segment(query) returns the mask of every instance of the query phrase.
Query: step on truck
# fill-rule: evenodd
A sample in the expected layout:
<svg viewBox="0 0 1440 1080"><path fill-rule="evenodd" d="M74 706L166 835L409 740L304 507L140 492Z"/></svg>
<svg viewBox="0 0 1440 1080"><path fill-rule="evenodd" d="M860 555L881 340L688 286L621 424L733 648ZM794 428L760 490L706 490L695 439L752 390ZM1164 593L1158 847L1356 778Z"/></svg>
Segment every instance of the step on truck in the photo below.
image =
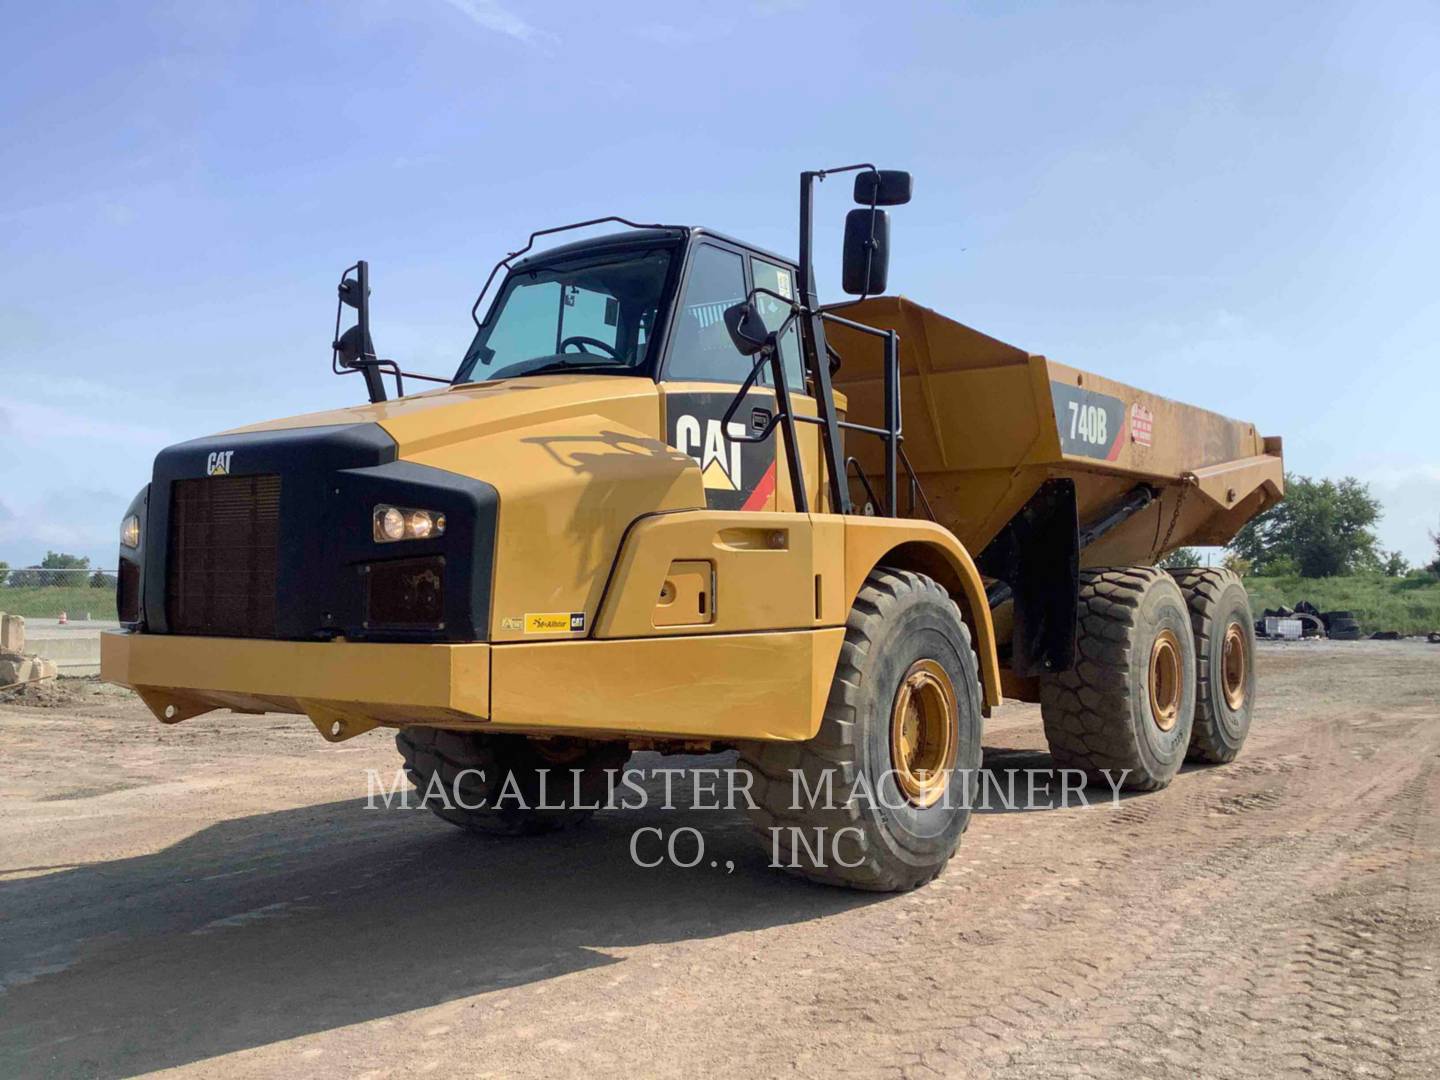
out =
<svg viewBox="0 0 1440 1080"><path fill-rule="evenodd" d="M775 862L819 881L877 890L913 889L942 870L966 831L978 775L983 718L1006 697L1039 703L1054 763L1149 791L1169 784L1183 760L1226 763L1243 747L1256 695L1252 614L1241 580L1221 568L1158 569L1158 560L1183 544L1219 544L1283 495L1280 442L1240 423L1032 355L902 298L887 296L890 210L911 200L911 176L865 164L801 174L797 260L706 229L604 218L537 232L494 267L471 311L475 330L452 376L415 375L374 351L368 264L359 261L341 276L331 367L364 380L367 404L251 425L164 449L122 521L116 603L123 630L103 636L102 675L133 690L167 724L212 711L304 713L331 742L391 727L408 772L440 818L477 832L526 836L584 820L632 751L738 752L746 811ZM812 207L820 182L840 175L854 190L844 227L841 303L818 302L812 260Z"/></svg>

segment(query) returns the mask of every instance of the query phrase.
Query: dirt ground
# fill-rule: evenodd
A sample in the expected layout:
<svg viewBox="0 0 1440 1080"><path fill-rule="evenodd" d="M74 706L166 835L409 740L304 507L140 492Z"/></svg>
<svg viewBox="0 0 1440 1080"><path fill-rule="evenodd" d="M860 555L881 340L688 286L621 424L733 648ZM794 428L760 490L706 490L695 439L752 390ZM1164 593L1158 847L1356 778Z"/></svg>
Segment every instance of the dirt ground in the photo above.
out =
<svg viewBox="0 0 1440 1080"><path fill-rule="evenodd" d="M366 809L367 767L392 772L398 757L384 731L331 747L302 718L217 715L163 728L125 691L70 682L0 706L0 1075L130 1075L160 1069L197 1076L322 1075L753 1075L1440 1076L1440 647L1404 642L1261 647L1262 701L1247 750L1231 767L1186 770L1167 791L1107 804L979 814L946 874L913 894L874 897L805 884L767 868L736 814L689 809L604 812L576 832L529 840L476 839L417 811ZM1007 705L986 725L986 764L993 769L1049 768L1035 707ZM700 828L706 857L695 869L638 867L629 857L632 831L642 826Z"/></svg>

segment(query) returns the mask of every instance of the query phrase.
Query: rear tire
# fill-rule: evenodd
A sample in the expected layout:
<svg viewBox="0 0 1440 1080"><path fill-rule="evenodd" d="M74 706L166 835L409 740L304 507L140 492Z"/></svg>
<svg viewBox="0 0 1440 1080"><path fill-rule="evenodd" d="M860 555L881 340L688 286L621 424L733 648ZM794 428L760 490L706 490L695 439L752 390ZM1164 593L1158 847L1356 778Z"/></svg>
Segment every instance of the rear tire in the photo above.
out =
<svg viewBox="0 0 1440 1080"><path fill-rule="evenodd" d="M532 740L524 736L452 731L427 727L407 727L396 733L396 745L404 758L406 771L424 799L424 805L440 818L466 830L495 835L536 835L578 824L592 815L594 805L603 805L610 787L606 769L622 769L630 753L626 744L567 740ZM538 809L542 803L556 809Z"/></svg>
<svg viewBox="0 0 1440 1080"><path fill-rule="evenodd" d="M1197 685L1195 718L1187 759L1207 763L1226 763L1236 759L1250 730L1256 688L1254 619L1246 590L1239 576L1227 569L1198 567L1171 570L1190 610L1197 660Z"/></svg>
<svg viewBox="0 0 1440 1080"><path fill-rule="evenodd" d="M1164 570L1147 566L1081 570L1078 607L1077 662L1072 670L1042 677L1040 687L1043 722L1052 757L1058 767L1082 769L1095 780L1107 771L1112 782L1124 771L1123 787L1134 790L1157 790L1169 784L1185 758L1195 714L1196 662L1189 613L1179 587Z"/></svg>
<svg viewBox="0 0 1440 1080"><path fill-rule="evenodd" d="M751 743L741 747L740 766L751 774L751 824L769 854L788 871L822 883L875 891L908 891L933 879L953 855L969 822L980 760L981 704L977 662L967 628L954 601L937 582L919 573L881 568L872 572L855 600L819 733L806 743ZM802 778L810 791L822 791L828 777L832 796L811 801L796 784Z"/></svg>

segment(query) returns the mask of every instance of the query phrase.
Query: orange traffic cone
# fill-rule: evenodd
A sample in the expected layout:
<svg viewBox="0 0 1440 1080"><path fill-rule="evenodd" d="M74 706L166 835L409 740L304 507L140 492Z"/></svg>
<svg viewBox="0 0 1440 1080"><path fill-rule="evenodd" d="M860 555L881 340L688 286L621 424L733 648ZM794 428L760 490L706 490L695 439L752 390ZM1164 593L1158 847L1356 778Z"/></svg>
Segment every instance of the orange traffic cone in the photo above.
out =
<svg viewBox="0 0 1440 1080"><path fill-rule="evenodd" d="M58 621L60 625L64 625L68 623L68 617L67 612L62 610L59 615Z"/></svg>

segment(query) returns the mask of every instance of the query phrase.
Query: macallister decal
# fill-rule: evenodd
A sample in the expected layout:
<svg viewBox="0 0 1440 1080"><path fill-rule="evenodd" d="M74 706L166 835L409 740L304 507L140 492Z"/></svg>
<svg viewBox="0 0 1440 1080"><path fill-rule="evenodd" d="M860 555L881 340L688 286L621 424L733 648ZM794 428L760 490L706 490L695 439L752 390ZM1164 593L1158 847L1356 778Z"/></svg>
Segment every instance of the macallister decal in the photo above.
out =
<svg viewBox="0 0 1440 1080"><path fill-rule="evenodd" d="M1154 416L1152 411L1137 402L1132 405L1130 411L1130 432L1132 441L1139 446L1152 447Z"/></svg>
<svg viewBox="0 0 1440 1080"><path fill-rule="evenodd" d="M774 407L773 396L757 392L748 395L727 427L722 421L734 395L730 393L692 392L671 392L666 396L668 439L670 446L694 459L700 465L707 508L725 510L768 510L776 487L775 434L760 443L740 442L732 437L749 435L746 422L761 423Z"/></svg>
<svg viewBox="0 0 1440 1080"><path fill-rule="evenodd" d="M1051 384L1054 412L1063 453L1113 461L1117 458L1124 441L1126 407L1120 399L1068 383L1052 380Z"/></svg>
<svg viewBox="0 0 1440 1080"><path fill-rule="evenodd" d="M585 632L586 617L584 612L562 612L560 613L526 613L524 617L524 632L528 634L535 633L564 633Z"/></svg>

